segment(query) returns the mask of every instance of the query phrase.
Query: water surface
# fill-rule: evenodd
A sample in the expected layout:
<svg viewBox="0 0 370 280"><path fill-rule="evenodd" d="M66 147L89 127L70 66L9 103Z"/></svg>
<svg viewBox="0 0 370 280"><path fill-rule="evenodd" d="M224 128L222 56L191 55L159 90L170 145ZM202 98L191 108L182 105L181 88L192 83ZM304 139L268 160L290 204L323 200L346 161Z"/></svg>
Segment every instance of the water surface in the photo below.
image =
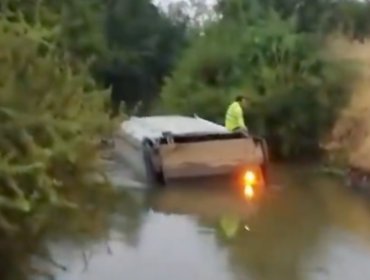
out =
<svg viewBox="0 0 370 280"><path fill-rule="evenodd" d="M86 243L58 242L51 245L55 260L67 267L67 271L54 270L58 280L119 280L123 279L136 280L237 280L241 279L270 280L328 279L333 280L370 280L370 209L367 199L347 191L340 181L316 174L303 167L273 167L273 184L279 186L278 190L272 191L254 204L250 204L234 189L230 189L226 180L218 179L176 183L167 188L152 194L140 189L130 192L130 202L122 201L122 208L118 208L109 221L108 234L105 238Z"/></svg>

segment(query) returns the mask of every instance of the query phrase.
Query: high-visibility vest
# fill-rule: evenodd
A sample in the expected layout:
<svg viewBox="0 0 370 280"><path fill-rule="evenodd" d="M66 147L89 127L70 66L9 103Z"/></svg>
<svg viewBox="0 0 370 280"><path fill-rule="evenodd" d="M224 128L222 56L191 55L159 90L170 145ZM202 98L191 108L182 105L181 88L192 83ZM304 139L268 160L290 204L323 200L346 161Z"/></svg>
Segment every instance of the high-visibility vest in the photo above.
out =
<svg viewBox="0 0 370 280"><path fill-rule="evenodd" d="M243 110L240 104L236 101L229 105L229 106L226 113L225 120L225 127L230 131L232 131L237 128L246 128L244 121Z"/></svg>

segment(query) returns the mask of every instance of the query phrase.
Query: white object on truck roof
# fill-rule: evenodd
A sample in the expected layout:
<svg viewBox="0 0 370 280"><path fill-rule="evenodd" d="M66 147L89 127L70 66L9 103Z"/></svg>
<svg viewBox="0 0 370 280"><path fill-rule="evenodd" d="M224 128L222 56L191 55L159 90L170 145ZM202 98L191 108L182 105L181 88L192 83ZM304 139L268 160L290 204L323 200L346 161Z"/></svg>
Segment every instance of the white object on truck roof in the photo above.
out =
<svg viewBox="0 0 370 280"><path fill-rule="evenodd" d="M229 133L225 127L211 122L198 117L190 117L184 116L170 115L168 116L161 116L139 117L132 117L128 120L123 122L121 125L122 132L128 135L136 141L141 143L144 138L154 139L162 136L162 132L169 132L174 135L193 134L204 134L211 133L213 134L218 133L222 134Z"/></svg>

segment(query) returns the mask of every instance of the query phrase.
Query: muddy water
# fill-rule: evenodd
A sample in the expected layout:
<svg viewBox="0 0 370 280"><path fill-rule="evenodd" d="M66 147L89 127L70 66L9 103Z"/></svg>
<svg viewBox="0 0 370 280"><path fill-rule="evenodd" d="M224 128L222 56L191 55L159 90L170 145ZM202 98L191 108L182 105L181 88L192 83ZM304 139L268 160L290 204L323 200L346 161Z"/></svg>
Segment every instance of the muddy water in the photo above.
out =
<svg viewBox="0 0 370 280"><path fill-rule="evenodd" d="M67 267L67 271L54 270L58 280L125 280L237 280L241 279L270 280L330 279L335 280L370 280L370 203L365 199L346 191L339 181L313 173L310 168L284 167L273 167L273 184L279 186L253 203L249 203L235 190L228 189L228 181L220 178L207 181L182 182L174 184L169 188L153 193L138 189L129 192L130 202L122 201L122 208L113 213L109 228L109 235L103 240L95 240L84 244L61 242L50 244L55 260Z"/></svg>

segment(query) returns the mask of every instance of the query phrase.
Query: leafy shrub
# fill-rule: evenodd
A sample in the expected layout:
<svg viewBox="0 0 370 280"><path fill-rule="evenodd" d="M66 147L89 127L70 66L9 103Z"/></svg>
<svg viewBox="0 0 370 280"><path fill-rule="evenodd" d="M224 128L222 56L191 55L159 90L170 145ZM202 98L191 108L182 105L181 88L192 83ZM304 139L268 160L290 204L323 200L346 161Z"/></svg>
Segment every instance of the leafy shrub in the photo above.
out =
<svg viewBox="0 0 370 280"><path fill-rule="evenodd" d="M186 114L196 113L217 122L223 122L226 107L237 93L249 95L253 101L247 112L247 123L253 132L266 136L273 150L277 155L286 157L308 155L317 151L321 133L330 127L338 110L346 100L347 76L342 64L325 57L324 48L321 38L312 34L297 32L294 20L282 20L276 13L271 12L270 16L248 25L236 20L223 20L213 26L188 49L171 77L167 81L161 97L161 106L169 112L180 112Z"/></svg>
<svg viewBox="0 0 370 280"><path fill-rule="evenodd" d="M51 222L51 215L54 211L62 209L78 209L87 196L93 199L93 194L104 192L108 185L94 182L91 177L100 174L98 160L98 145L100 136L112 129L104 110L105 93L96 89L85 68L78 66L70 67L67 61L48 51L46 46L40 43L37 30L11 23L1 19L0 24L0 194L0 257L2 261L0 272L0 279L18 279L19 275L9 275L12 267L22 267L28 255L36 250L38 242L45 229ZM25 271L18 269L20 275L27 275Z"/></svg>

